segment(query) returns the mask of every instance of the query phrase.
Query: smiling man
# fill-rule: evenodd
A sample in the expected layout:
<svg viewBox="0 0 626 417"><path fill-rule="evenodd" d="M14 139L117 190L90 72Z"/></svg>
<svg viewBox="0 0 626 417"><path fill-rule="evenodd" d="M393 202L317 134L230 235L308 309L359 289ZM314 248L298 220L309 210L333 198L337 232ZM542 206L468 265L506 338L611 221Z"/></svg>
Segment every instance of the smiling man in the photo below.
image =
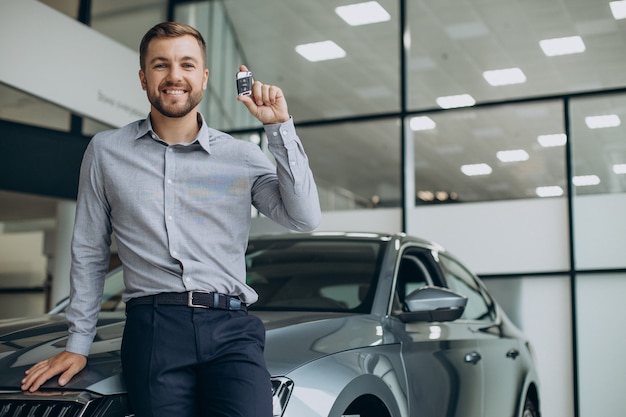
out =
<svg viewBox="0 0 626 417"><path fill-rule="evenodd" d="M257 300L257 294L246 283L245 257L250 225L250 204L281 225L301 232L315 229L321 216L315 183L280 87L253 81L251 95L237 97L263 125L277 166L273 165L258 146L208 127L197 108L207 87L206 46L200 33L188 25L165 22L152 27L140 44L140 81L151 105L149 117L118 129L97 134L88 145L81 168L75 225L72 243L71 303L67 313L69 333L65 351L28 369L21 389L35 392L48 380L59 374L58 385L71 387L71 379L85 368L96 326L113 233L124 270L127 319L122 344L122 362L131 408L137 417L205 416L222 417L270 417L272 413L271 387L263 356L265 332L261 320L247 313L247 306Z"/></svg>

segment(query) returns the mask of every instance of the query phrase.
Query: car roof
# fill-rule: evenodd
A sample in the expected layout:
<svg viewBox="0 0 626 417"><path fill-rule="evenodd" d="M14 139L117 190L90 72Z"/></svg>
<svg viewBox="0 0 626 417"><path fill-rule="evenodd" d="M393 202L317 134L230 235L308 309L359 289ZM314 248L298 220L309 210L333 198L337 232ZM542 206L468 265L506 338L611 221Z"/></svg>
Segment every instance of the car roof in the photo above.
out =
<svg viewBox="0 0 626 417"><path fill-rule="evenodd" d="M336 239L366 240L375 241L388 241L397 240L401 246L405 244L411 244L431 250L435 250L439 252L446 252L443 247L431 241L403 233L364 232L334 231L320 231L305 233L296 232L272 234L254 235L250 236L250 241L261 240L288 240L317 239L321 240Z"/></svg>

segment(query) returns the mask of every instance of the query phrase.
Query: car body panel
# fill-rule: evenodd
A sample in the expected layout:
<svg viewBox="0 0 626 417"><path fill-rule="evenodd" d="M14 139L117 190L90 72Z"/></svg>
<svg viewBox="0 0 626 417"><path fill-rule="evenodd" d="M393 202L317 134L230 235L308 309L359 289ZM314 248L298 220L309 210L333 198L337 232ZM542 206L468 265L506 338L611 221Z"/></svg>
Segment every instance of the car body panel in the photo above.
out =
<svg viewBox="0 0 626 417"><path fill-rule="evenodd" d="M439 265L442 256L457 262L438 245L402 234L391 235L364 233L319 233L261 237L251 240L248 281L264 295L249 312L260 317L266 328L265 360L272 377L290 380L283 417L340 417L348 414L366 417L479 417L521 416L526 396L538 391L538 382L529 343L486 292L480 281L472 277L490 313L480 320L469 320L463 316L468 294L451 292L447 287L447 271ZM25 370L35 363L63 350L67 339L67 326L62 313L68 303L62 302L48 316L0 321L0 405L14 401L48 401L64 393L75 401L89 395L86 407L110 407L108 417L125 416L125 392L119 353L125 318L119 295L122 273L113 272L105 285L105 301L87 367L61 389L54 378L43 385L40 393L24 395L18 390ZM275 275L282 283L295 276L300 284L264 292L254 285L270 284ZM402 272L407 259L421 264L420 277ZM302 298L292 296L302 290ZM321 253L327 245L333 250Z"/></svg>

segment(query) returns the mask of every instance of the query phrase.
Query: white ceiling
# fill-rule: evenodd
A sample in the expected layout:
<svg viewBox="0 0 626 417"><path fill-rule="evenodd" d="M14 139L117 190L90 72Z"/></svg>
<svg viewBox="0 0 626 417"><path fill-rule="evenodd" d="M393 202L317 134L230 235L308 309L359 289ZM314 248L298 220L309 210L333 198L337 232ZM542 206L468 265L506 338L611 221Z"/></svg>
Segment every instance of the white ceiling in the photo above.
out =
<svg viewBox="0 0 626 417"><path fill-rule="evenodd" d="M565 186L565 148L541 148L536 141L537 134L564 133L562 101L533 102L504 106L482 106L497 101L518 100L626 88L626 20L614 20L607 0L406 0L410 47L407 54L407 108L411 113L437 109L436 97L470 93L479 105L474 108L428 114L437 124L436 130L411 133L415 150L417 189L454 192L467 201L534 197L536 187L547 185ZM334 13L335 7L353 2L349 0L229 0L224 3L248 64L262 81L282 86L295 120L300 123L327 118L338 119L371 114L393 114L400 111L400 1L378 0L391 15L392 21L357 27L349 26ZM335 185L365 200L376 194L392 202L399 197L400 127L395 118L361 124L353 123L305 127L299 130L317 178L326 186ZM576 190L581 193L626 191L624 175L616 177L609 172L612 163L626 163L625 127L590 131L584 124L584 116L611 113L618 114L626 124L626 98L572 98L570 111L575 175L596 174L603 180L599 186ZM147 13L155 24L164 9L162 0L94 2L93 26L135 49L150 20L132 18ZM331 39L348 52L346 57L338 60L310 63L294 52L295 45ZM548 58L543 54L538 42L543 39L580 35L586 46L585 53ZM492 87L482 78L482 71L519 67L528 78L525 84ZM497 150L525 149L531 158L525 163L503 164L494 159ZM460 171L461 164L488 162L494 171L489 177L465 177ZM15 107L15 100L0 93L0 117ZM0 192L0 204L3 208L20 201L20 196ZM47 0L54 8L71 1ZM0 210L0 221L8 221L6 210Z"/></svg>

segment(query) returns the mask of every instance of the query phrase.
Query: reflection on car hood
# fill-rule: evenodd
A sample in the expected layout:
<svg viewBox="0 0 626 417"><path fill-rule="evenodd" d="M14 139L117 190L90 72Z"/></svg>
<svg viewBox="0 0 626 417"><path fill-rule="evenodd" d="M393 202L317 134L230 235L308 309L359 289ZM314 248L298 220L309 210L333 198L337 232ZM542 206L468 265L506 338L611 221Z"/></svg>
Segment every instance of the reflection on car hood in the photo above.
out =
<svg viewBox="0 0 626 417"><path fill-rule="evenodd" d="M292 370L317 358L340 351L381 342L380 321L370 316L338 313L284 312L253 312L264 321L267 332L265 354L267 364L271 375L285 375ZM42 317L0 321L0 389L18 389L25 370L34 364L64 350L67 339L67 326L63 315L47 315ZM87 369L72 379L65 389L86 389L103 394L113 394L126 391L122 382L119 350L124 326L124 313L102 313L98 325L97 334L92 347ZM58 388L55 378L45 384L43 388Z"/></svg>

